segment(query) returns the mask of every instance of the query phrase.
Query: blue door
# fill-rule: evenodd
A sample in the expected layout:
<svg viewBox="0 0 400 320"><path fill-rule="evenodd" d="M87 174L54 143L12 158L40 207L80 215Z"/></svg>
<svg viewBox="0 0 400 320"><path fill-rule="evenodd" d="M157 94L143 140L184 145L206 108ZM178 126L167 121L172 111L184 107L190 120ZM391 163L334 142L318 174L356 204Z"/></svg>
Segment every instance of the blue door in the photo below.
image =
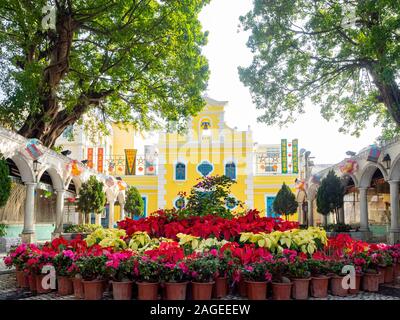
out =
<svg viewBox="0 0 400 320"><path fill-rule="evenodd" d="M142 216L133 216L133 220L139 220L139 219L147 216L147 197L143 196L142 198L144 205L144 215Z"/></svg>
<svg viewBox="0 0 400 320"><path fill-rule="evenodd" d="M278 215L274 213L273 207L273 203L275 199L275 196L267 196L266 199L266 213L267 217L278 217Z"/></svg>

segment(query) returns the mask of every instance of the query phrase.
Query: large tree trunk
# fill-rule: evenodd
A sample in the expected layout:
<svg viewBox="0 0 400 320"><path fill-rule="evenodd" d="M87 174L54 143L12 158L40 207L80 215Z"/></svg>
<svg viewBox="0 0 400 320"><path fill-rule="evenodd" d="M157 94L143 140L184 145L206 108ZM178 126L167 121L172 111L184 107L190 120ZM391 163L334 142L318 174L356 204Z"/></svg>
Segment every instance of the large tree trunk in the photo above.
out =
<svg viewBox="0 0 400 320"><path fill-rule="evenodd" d="M384 103L389 113L392 117L396 124L400 127L400 91L398 86L393 76L388 79L383 77L376 69L379 66L369 66L368 69L372 77L373 81L380 93L379 101Z"/></svg>
<svg viewBox="0 0 400 320"><path fill-rule="evenodd" d="M56 139L68 125L76 121L81 114L68 116L60 110L59 103L57 99L57 91L62 79L67 73L69 69L69 62L70 50L72 43L74 31L78 25L72 18L70 14L61 13L57 15L56 31L49 31L50 45L50 58L49 65L44 69L41 87L38 93L40 97L41 110L36 113L30 114L24 124L19 131L20 134L29 138L37 138L45 145L49 147L53 146Z"/></svg>

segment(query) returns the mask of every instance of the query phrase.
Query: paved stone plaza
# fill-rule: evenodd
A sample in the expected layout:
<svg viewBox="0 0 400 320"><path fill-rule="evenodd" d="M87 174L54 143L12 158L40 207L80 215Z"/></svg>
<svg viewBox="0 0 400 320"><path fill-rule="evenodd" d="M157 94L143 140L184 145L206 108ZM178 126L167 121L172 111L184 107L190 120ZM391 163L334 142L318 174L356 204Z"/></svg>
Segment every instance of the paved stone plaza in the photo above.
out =
<svg viewBox="0 0 400 320"><path fill-rule="evenodd" d="M75 300L74 296L59 296L56 292L52 293L46 294L35 295L28 291L16 288L15 272L8 273L4 273L0 273L0 300ZM356 295L351 295L347 297L328 296L327 299L323 299L309 298L309 300L400 300L400 297L374 293L367 293L363 292ZM230 295L222 300L244 300L244 298L237 296ZM105 293L104 300L108 300L112 299L111 293ZM397 292L400 288L396 288Z"/></svg>

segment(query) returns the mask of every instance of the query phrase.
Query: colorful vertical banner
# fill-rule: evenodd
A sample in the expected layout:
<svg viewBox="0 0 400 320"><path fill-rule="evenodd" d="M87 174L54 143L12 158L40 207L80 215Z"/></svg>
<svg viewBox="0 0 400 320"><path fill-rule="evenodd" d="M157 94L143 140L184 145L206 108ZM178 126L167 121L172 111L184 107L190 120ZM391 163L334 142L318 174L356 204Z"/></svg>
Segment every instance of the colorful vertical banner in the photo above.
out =
<svg viewBox="0 0 400 320"><path fill-rule="evenodd" d="M287 139L281 139L281 170L283 174L289 173L288 172L287 153Z"/></svg>
<svg viewBox="0 0 400 320"><path fill-rule="evenodd" d="M298 149L298 139L293 139L292 142L292 171L295 175L296 174L299 172Z"/></svg>
<svg viewBox="0 0 400 320"><path fill-rule="evenodd" d="M137 150L135 149L125 149L125 175L135 175L136 159Z"/></svg>
<svg viewBox="0 0 400 320"><path fill-rule="evenodd" d="M97 159L97 170L99 173L103 173L104 154L104 149L102 148L98 148Z"/></svg>
<svg viewBox="0 0 400 320"><path fill-rule="evenodd" d="M375 162L376 163L380 157L381 151L377 146L373 145L372 145L369 152L368 156L367 161Z"/></svg>
<svg viewBox="0 0 400 320"><path fill-rule="evenodd" d="M89 168L93 168L93 148L88 148L87 153L87 161L88 159L87 165Z"/></svg>
<svg viewBox="0 0 400 320"><path fill-rule="evenodd" d="M151 145L146 145L145 148L145 175L155 175L156 173L156 166L155 162L156 152L155 147Z"/></svg>

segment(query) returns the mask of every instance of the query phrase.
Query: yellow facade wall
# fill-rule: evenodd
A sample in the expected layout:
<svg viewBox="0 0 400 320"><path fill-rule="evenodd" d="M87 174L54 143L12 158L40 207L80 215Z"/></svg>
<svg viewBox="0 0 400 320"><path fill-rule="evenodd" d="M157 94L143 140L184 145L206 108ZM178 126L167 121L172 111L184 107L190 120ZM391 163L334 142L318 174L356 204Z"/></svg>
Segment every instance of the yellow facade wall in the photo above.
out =
<svg viewBox="0 0 400 320"><path fill-rule="evenodd" d="M132 126L127 126L121 123L114 123L112 124L113 136L113 150L112 154L115 155L124 155L125 153L124 149L134 149L134 139L135 131Z"/></svg>
<svg viewBox="0 0 400 320"><path fill-rule="evenodd" d="M158 210L158 176L141 176L138 175L134 176L126 176L122 179L128 184L136 187L140 193L142 197L147 197L146 204L146 215L149 215L154 212Z"/></svg>
<svg viewBox="0 0 400 320"><path fill-rule="evenodd" d="M294 193L296 192L294 182L298 175L264 175L260 176L254 176L254 207L260 210L262 215L266 215L266 196L276 196L282 185L284 183L289 186L292 192ZM298 216L296 212L295 214L290 216L289 220L294 221L298 221Z"/></svg>

